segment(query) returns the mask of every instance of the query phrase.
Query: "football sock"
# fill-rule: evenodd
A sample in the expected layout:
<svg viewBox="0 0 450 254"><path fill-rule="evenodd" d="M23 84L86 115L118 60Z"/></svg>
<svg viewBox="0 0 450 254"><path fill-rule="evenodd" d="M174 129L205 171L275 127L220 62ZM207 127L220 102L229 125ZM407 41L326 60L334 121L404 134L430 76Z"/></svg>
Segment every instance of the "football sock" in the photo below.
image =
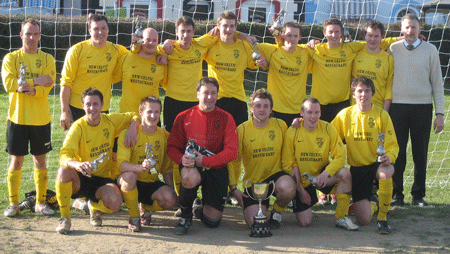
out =
<svg viewBox="0 0 450 254"><path fill-rule="evenodd" d="M128 209L129 215L131 217L139 217L138 198L138 192L137 188L136 188L131 191L125 191L123 190L121 191L123 196L124 201Z"/></svg>
<svg viewBox="0 0 450 254"><path fill-rule="evenodd" d="M274 202L273 209L274 212L282 214L280 213L284 212L287 208L288 207L280 207L277 202Z"/></svg>
<svg viewBox="0 0 450 254"><path fill-rule="evenodd" d="M350 202L351 197L349 194L343 193L338 193L337 195L336 193L337 202L336 211L335 215L336 219L343 218L341 217L346 217L348 214L348 209Z"/></svg>
<svg viewBox="0 0 450 254"><path fill-rule="evenodd" d="M379 207L380 205L378 216L378 220L387 220L386 216L389 210L391 201L392 201L393 186L392 182L392 178L388 178L390 179L380 179L379 182L379 190L378 194L379 198Z"/></svg>
<svg viewBox="0 0 450 254"><path fill-rule="evenodd" d="M8 170L7 182L8 184L9 200L11 205L13 204L18 205L19 203L19 198L20 186L22 174L22 170L20 169L18 170Z"/></svg>
<svg viewBox="0 0 450 254"><path fill-rule="evenodd" d="M98 210L105 213L113 213L113 211L105 206L103 200L100 199L98 202L93 202L91 199L90 204L94 210ZM136 217L138 217L137 215Z"/></svg>
<svg viewBox="0 0 450 254"><path fill-rule="evenodd" d="M70 219L71 218L70 209L70 201L72 194L72 182L64 183L58 181L57 180L55 184L56 192L56 196L60 210L61 216L62 217Z"/></svg>
<svg viewBox="0 0 450 254"><path fill-rule="evenodd" d="M36 168L34 170L34 179L36 190L36 204L41 204L45 203L46 199L48 180L48 172L45 168L45 170L40 170Z"/></svg>

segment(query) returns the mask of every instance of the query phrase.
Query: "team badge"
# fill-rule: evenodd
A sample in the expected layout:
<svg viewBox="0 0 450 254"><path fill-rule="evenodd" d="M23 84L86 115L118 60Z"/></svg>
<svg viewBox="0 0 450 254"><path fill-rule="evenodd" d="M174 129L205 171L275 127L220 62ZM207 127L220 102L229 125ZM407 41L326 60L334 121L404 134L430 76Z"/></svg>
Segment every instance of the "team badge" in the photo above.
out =
<svg viewBox="0 0 450 254"><path fill-rule="evenodd" d="M301 65L302 62L301 57L296 57L296 61L297 65Z"/></svg>
<svg viewBox="0 0 450 254"><path fill-rule="evenodd" d="M346 56L345 51L341 51L339 52L341 57L345 58Z"/></svg>
<svg viewBox="0 0 450 254"><path fill-rule="evenodd" d="M375 68L380 68L382 63L382 61L380 60L376 60L375 66L377 67Z"/></svg>
<svg viewBox="0 0 450 254"><path fill-rule="evenodd" d="M106 58L107 62L110 62L112 58L111 53L106 53Z"/></svg>
<svg viewBox="0 0 450 254"><path fill-rule="evenodd" d="M158 139L155 143L154 147L156 152L157 151L159 150L161 146L160 147L160 142Z"/></svg>
<svg viewBox="0 0 450 254"><path fill-rule="evenodd" d="M155 64L151 64L151 69L152 73L155 73L156 71L156 65Z"/></svg>
<svg viewBox="0 0 450 254"><path fill-rule="evenodd" d="M324 142L322 137L319 137L316 139L318 147L321 148L323 146Z"/></svg>
<svg viewBox="0 0 450 254"><path fill-rule="evenodd" d="M197 49L196 48L195 53L198 59L199 58L201 57L201 54L199 50Z"/></svg>
<svg viewBox="0 0 450 254"><path fill-rule="evenodd" d="M240 53L239 50L234 50L234 56L236 59L239 58Z"/></svg>
<svg viewBox="0 0 450 254"><path fill-rule="evenodd" d="M391 137L392 135L392 131L390 130L389 129L388 133Z"/></svg>
<svg viewBox="0 0 450 254"><path fill-rule="evenodd" d="M105 129L103 129L104 136L107 138L109 138L109 134L110 136L109 131L106 127Z"/></svg>
<svg viewBox="0 0 450 254"><path fill-rule="evenodd" d="M271 130L269 132L269 138L273 141L275 138L275 131Z"/></svg>
<svg viewBox="0 0 450 254"><path fill-rule="evenodd" d="M375 126L375 122L373 117L370 117L368 120L368 124L370 128L373 128Z"/></svg>
<svg viewBox="0 0 450 254"><path fill-rule="evenodd" d="M36 62L36 68L40 68L42 65L42 60L41 59L37 59Z"/></svg>

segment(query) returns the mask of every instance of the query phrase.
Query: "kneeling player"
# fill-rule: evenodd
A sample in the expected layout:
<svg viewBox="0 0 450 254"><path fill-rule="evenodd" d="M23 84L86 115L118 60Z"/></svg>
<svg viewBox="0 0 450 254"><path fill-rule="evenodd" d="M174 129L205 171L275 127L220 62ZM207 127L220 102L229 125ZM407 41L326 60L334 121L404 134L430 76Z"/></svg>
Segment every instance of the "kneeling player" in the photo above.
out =
<svg viewBox="0 0 450 254"><path fill-rule="evenodd" d="M162 105L160 100L153 96L142 98L139 108L139 112L141 116L141 125L138 129L137 134L137 144L133 147L128 148L124 146L124 141L127 131L123 130L118 139L118 162L119 168L122 173L117 180L119 186L122 192L123 198L128 208L130 218L129 221L128 229L137 233L141 228L141 224L146 225L150 225L152 211L154 211L173 208L177 201L177 197L173 187L173 164L166 152L167 142L169 133L157 126L158 122L160 118ZM146 156L147 154L152 155L156 162L155 168L157 172L150 171L153 167L150 161ZM158 180L158 173L163 174L164 182ZM139 218L138 202L140 202L142 210ZM151 145L152 152L150 154L146 148L147 145Z"/></svg>
<svg viewBox="0 0 450 254"><path fill-rule="evenodd" d="M129 132L126 139L127 144L131 145L135 142L136 134L136 121L139 117L135 113L109 114L100 113L103 106L103 94L95 88L90 88L82 93L82 105L86 115L72 124L61 149L60 160L61 166L58 171L56 179L56 188L57 198L61 213L60 223L56 229L57 233L66 234L71 228L70 199L83 198L89 199L90 219L90 224L97 227L102 224L101 211L109 213L119 210L122 203L122 195L114 180L118 173L117 165L110 159L115 138L121 131L129 126ZM96 166L92 162L106 153L107 157L103 157L103 162Z"/></svg>
<svg viewBox="0 0 450 254"><path fill-rule="evenodd" d="M283 164L285 168L293 168L292 174L297 183L297 188L298 194L293 201L294 208L293 209L297 220L301 226L306 227L311 225L312 221L312 215L311 206L318 202L316 190L307 179L300 175L307 173L317 177L317 188L327 195L337 183L338 184L337 191L336 226L349 230L357 230L358 226L353 223L348 217L348 206L350 202L351 180L351 176L349 170L344 168L345 160L345 149L334 126L327 122L320 119L321 113L320 104L318 100L314 98L307 98L302 102L301 113L303 120L300 128L290 127L286 133L283 149ZM332 160L328 160L331 156Z"/></svg>
<svg viewBox="0 0 450 254"><path fill-rule="evenodd" d="M372 195L372 184L375 179L379 181L379 189L378 194L380 206L378 216L378 221L377 225L378 233L385 234L389 234L391 230L386 218L392 198L393 187L392 182L392 177L394 170L393 164L396 159L398 154L399 148L391 119L388 113L381 108L372 104L371 100L375 92L375 87L371 79L364 76L360 76L353 82L351 86L353 97L356 101L356 105L343 109L332 122L338 131L340 138L346 141L348 163L351 167L350 169L352 177L352 196L354 204L356 217L359 224L364 225L369 223L373 214L378 209L374 202L372 206L369 200ZM384 147L386 152L378 158L382 162L377 162L377 150L380 134L384 134Z"/></svg>

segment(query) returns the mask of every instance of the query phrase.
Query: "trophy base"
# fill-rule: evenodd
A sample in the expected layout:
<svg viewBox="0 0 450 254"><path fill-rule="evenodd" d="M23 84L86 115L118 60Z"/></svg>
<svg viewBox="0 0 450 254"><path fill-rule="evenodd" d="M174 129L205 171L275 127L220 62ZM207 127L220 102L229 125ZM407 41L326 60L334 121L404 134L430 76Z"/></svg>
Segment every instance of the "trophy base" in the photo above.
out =
<svg viewBox="0 0 450 254"><path fill-rule="evenodd" d="M254 222L252 226L251 233L248 235L251 237L263 238L264 237L271 237L272 235L272 233L270 231L270 226L267 220L267 217L258 218L254 217Z"/></svg>

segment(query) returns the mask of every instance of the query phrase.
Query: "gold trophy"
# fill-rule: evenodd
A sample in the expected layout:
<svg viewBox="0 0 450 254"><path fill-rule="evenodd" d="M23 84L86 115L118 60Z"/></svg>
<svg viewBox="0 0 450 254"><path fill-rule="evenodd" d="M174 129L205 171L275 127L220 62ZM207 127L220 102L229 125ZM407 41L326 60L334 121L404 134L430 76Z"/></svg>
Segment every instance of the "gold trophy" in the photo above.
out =
<svg viewBox="0 0 450 254"><path fill-rule="evenodd" d="M314 176L312 176L307 172L303 174L300 176L307 178L307 179L314 188L318 188L317 187L318 178Z"/></svg>
<svg viewBox="0 0 450 254"><path fill-rule="evenodd" d="M27 83L25 76L26 77L27 68L28 68L25 64L21 63L20 62L21 66L19 70L19 79L17 80L18 86L18 88L19 88L25 84ZM18 89L18 91L18 92L23 93L23 92Z"/></svg>
<svg viewBox="0 0 450 254"><path fill-rule="evenodd" d="M260 52L258 50L258 46L256 41L255 40L252 44L252 52L253 50L252 57L255 62L255 65L259 65L257 61L261 56Z"/></svg>
<svg viewBox="0 0 450 254"><path fill-rule="evenodd" d="M275 182L271 181L268 183L251 183L250 181L246 181L245 188L246 192L251 199L259 201L259 209L256 216L255 215L250 235L248 236L261 238L264 237L269 237L273 235L270 231L270 226L268 222L267 217L263 214L262 207L262 201L270 198L270 196L274 193L275 187ZM272 187L273 185L272 193L268 196L269 187L272 183ZM248 185L252 185L252 193L251 195L247 187Z"/></svg>
<svg viewBox="0 0 450 254"><path fill-rule="evenodd" d="M139 15L137 16L135 21L136 25L135 24L136 29L134 33L134 34L140 38L140 40L136 42L139 43L143 43L143 39L142 41L143 36L142 23L140 20L140 16Z"/></svg>
<svg viewBox="0 0 450 254"><path fill-rule="evenodd" d="M379 132L379 134L377 138L378 143L378 147L376 151L378 156L377 158L377 162L384 162L381 160L381 156L385 154L386 151L384 147L385 138L385 134L381 132Z"/></svg>
<svg viewBox="0 0 450 254"><path fill-rule="evenodd" d="M284 24L285 14L286 16L286 12L283 8L278 14L276 20L272 27L276 30L272 33L276 36L278 36L279 35Z"/></svg>
<svg viewBox="0 0 450 254"><path fill-rule="evenodd" d="M146 157L150 162L151 167L149 171L147 172L150 174L157 174L158 172L155 167L155 166L157 163L153 156L154 156L152 148L153 145L148 143L146 143L145 149Z"/></svg>

